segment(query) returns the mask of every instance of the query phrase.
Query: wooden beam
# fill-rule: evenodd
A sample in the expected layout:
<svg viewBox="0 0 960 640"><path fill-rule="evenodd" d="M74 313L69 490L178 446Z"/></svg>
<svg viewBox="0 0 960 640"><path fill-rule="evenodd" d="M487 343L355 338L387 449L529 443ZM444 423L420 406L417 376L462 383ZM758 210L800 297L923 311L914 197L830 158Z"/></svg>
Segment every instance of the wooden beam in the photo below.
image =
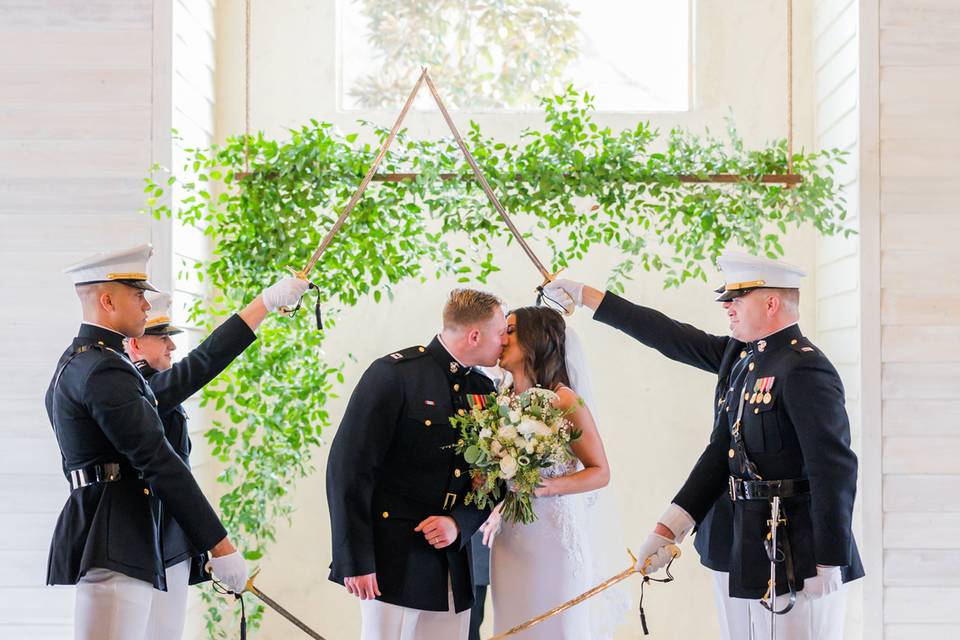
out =
<svg viewBox="0 0 960 640"><path fill-rule="evenodd" d="M771 174L759 176L747 176L735 174L713 174L708 176L684 175L675 176L681 183L690 184L730 184L749 181L754 181L766 184L798 185L803 182L803 176L799 174ZM372 181L393 183L414 180L421 174L417 173L385 173L373 175ZM443 180L466 179L475 179L472 174L441 173L437 176ZM238 180L243 180L253 172L237 172L235 175ZM523 180L522 176L518 174L515 178L518 181ZM652 178L645 182L653 182Z"/></svg>

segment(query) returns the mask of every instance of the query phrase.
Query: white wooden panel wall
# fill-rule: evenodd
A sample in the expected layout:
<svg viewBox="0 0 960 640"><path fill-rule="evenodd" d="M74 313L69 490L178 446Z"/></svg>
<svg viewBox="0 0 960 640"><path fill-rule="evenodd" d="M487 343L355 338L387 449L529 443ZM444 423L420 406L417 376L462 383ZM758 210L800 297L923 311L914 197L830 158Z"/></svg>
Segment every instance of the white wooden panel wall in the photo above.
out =
<svg viewBox="0 0 960 640"><path fill-rule="evenodd" d="M185 157L182 149L210 146L214 136L215 0L172 0L172 125L182 140L173 146L170 167L181 176L189 179L194 176L182 173ZM183 355L206 336L196 328L186 323L186 311L198 295L203 295L205 288L196 278L192 265L208 256L208 243L202 232L175 222L171 224L174 307L174 320L188 331L177 337L178 355ZM184 405L190 417L189 427L194 446L191 464L199 478L209 480L213 474L209 467L202 435L209 424L208 418L198 405L199 394ZM198 588L193 588L190 595L186 637L206 637L203 631L203 609ZM176 190L173 195L174 205L182 195Z"/></svg>
<svg viewBox="0 0 960 640"><path fill-rule="evenodd" d="M879 89L881 301L882 348L884 617L886 639L960 637L960 579L960 367L960 260L957 249L960 215L957 208L956 185L960 172L960 5L952 0L884 0L879 3Z"/></svg>
<svg viewBox="0 0 960 640"><path fill-rule="evenodd" d="M79 322L79 307L71 287L61 274L62 267L94 251L162 239L162 228L137 212L143 204L142 179L159 149L170 142L162 121L169 121L169 95L158 89L157 78L163 78L163 40L155 38L155 8L152 0L91 0L84 2L59 2L55 0L0 0L0 301L0 406L5 407L0 423L0 625L1 638L72 638L73 588L44 587L47 552L54 523L67 494L54 437L43 408L43 396L59 354L69 343ZM157 280L169 283L169 261L161 258Z"/></svg>
<svg viewBox="0 0 960 640"><path fill-rule="evenodd" d="M846 224L855 230L859 225L857 154L858 140L858 2L854 0L824 0L814 5L813 26L815 141L818 149L838 148L848 152L846 167L838 167L836 178L847 201ZM817 312L817 344L830 358L842 376L845 387L854 448L860 453L861 430L860 425L859 272L858 243L856 238L818 238L814 296ZM861 583L850 589L846 637L860 637L863 614ZM855 532L861 545L860 524L861 500L855 506Z"/></svg>

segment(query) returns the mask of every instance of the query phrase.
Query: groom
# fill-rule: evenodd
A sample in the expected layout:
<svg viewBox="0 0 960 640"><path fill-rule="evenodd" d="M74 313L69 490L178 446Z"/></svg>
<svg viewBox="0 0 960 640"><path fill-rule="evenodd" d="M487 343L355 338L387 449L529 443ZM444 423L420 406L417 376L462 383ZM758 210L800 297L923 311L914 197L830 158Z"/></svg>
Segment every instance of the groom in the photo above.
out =
<svg viewBox="0 0 960 640"><path fill-rule="evenodd" d="M327 493L332 529L333 558L329 579L345 586L349 593L361 598L362 640L467 640L473 593L470 538L489 514L462 503L471 486L468 464L452 450L459 436L449 423L450 417L470 410L470 397L494 392L493 382L472 367L496 365L506 341L506 321L502 302L494 295L469 289L452 290L443 310L443 329L427 346L411 347L380 358L369 367L354 390L330 450L327 471Z"/></svg>

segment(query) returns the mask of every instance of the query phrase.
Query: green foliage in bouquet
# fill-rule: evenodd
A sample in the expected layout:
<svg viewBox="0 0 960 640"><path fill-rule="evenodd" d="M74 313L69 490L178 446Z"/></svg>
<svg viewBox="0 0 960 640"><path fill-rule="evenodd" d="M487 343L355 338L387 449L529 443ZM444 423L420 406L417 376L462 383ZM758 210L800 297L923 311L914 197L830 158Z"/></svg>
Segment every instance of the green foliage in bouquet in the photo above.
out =
<svg viewBox="0 0 960 640"><path fill-rule="evenodd" d="M550 270L559 270L601 245L615 250L622 260L612 268L608 285L618 292L637 269L660 272L666 287L705 277L705 269L730 242L774 258L782 253L780 239L789 227L811 224L824 235L845 233L843 199L831 173L843 154L836 150L794 154L794 167L805 179L797 188L760 184L759 175L786 172L786 143L780 139L759 150L746 150L731 124L725 141L676 129L662 137L645 122L617 133L592 121L592 97L570 90L542 101L545 128L526 130L518 144L497 143L472 122L465 139L492 186L535 247L548 247ZM292 516L289 493L296 480L314 471L312 456L330 419L326 405L343 379L341 362L329 362L321 349L339 310L369 298L379 303L399 282L454 276L461 282L482 282L500 267L496 256L511 239L474 179L440 180L439 173L470 174L453 140L416 140L401 132L382 164L383 172L418 172L417 180L372 184L312 274L325 308L325 330L317 332L310 312L291 318L271 318L260 328L260 339L202 394L221 416L205 434L215 458L225 465L218 479L224 490L219 511L251 561L260 559L274 540L278 522ZM263 136L231 137L220 147L185 149L186 164L173 176L156 167L146 181L148 208L156 217L171 216L204 232L214 250L209 261L182 264L181 278L194 277L210 285L213 296L195 302L192 320L210 329L283 273L283 266L302 267L357 186L376 153L374 145L357 143L358 133L342 134L331 124L312 120L281 141ZM753 178L734 184L681 184L677 174L737 173ZM211 637L227 637L220 614L233 603L211 602L208 621ZM362 122L381 141L388 131ZM176 206L164 204L171 191L177 195ZM531 271L531 288L539 283Z"/></svg>
<svg viewBox="0 0 960 640"><path fill-rule="evenodd" d="M532 502L536 490L541 484L541 470L566 463L576 459L570 445L582 435L566 418L569 412L554 406L557 396L554 392L536 387L515 395L508 391L487 396L483 406L474 406L467 415L450 417L451 425L461 432L456 449L471 466L471 476L481 483L464 498L464 504L474 503L481 509L500 500L502 487L508 486L503 502L502 518L509 522L528 524L537 519Z"/></svg>

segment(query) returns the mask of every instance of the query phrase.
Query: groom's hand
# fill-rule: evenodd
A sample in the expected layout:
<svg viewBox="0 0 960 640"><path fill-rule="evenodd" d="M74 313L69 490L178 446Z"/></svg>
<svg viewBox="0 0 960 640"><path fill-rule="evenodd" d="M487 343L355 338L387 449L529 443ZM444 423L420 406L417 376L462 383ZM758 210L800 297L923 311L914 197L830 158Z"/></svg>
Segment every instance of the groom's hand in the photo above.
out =
<svg viewBox="0 0 960 640"><path fill-rule="evenodd" d="M344 586L350 594L358 597L362 600L373 600L378 596L382 595L377 585L376 573L373 573L360 576L348 577L344 578Z"/></svg>
<svg viewBox="0 0 960 640"><path fill-rule="evenodd" d="M426 541L436 549L442 549L453 543L457 538L459 534L459 527L454 519L448 516L430 516L418 524L414 531L423 533Z"/></svg>

